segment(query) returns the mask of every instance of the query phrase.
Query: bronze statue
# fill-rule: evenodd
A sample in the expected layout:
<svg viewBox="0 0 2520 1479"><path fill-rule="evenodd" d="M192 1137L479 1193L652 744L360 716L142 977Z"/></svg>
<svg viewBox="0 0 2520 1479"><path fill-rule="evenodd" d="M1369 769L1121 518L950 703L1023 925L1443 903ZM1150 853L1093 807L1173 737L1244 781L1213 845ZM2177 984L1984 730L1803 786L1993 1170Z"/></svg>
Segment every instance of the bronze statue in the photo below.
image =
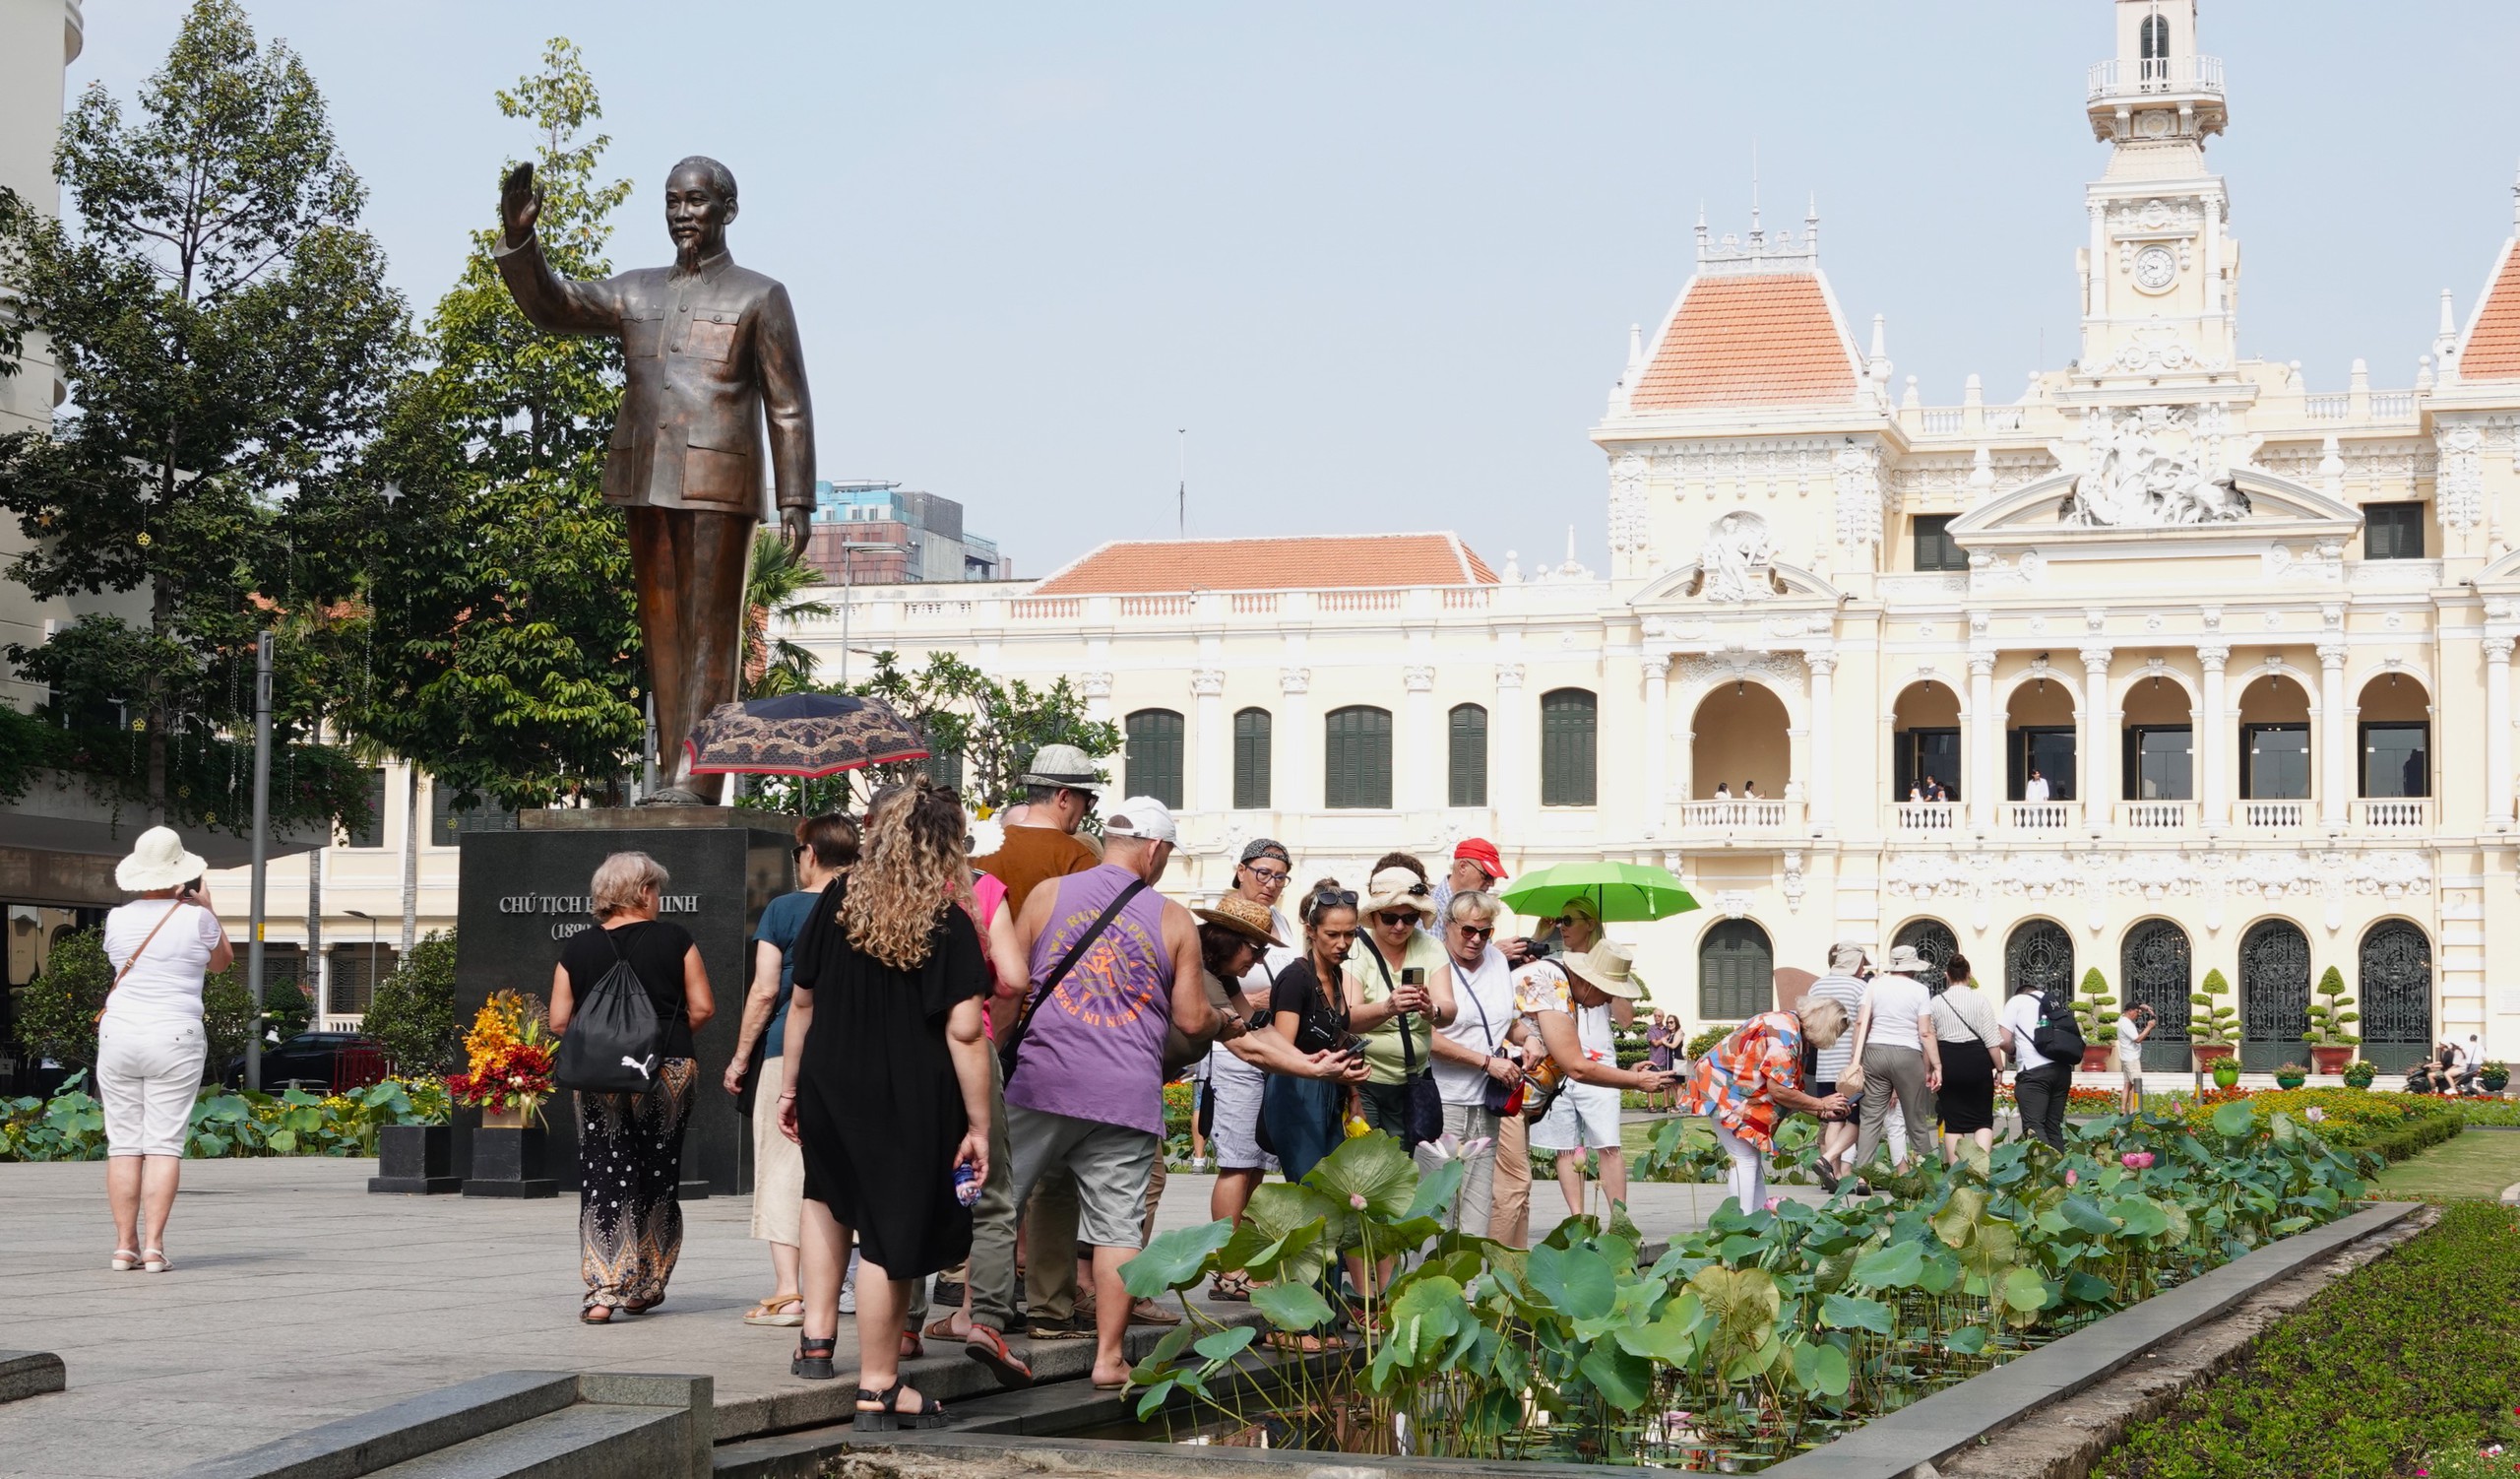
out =
<svg viewBox="0 0 2520 1479"><path fill-rule="evenodd" d="M762 505L761 449L766 418L770 470L785 540L801 553L814 501L814 447L810 401L794 312L781 283L732 264L724 236L738 208L735 180L724 164L695 155L673 167L665 186L665 221L677 252L674 266L631 271L600 282L562 281L545 262L534 230L541 201L530 163L518 166L503 182L498 269L526 318L547 333L611 335L623 343L627 386L602 476L603 499L626 510L638 610L661 746L669 748L670 781L655 803L714 804L722 777L692 775L684 740L705 713L737 696L750 545Z"/></svg>

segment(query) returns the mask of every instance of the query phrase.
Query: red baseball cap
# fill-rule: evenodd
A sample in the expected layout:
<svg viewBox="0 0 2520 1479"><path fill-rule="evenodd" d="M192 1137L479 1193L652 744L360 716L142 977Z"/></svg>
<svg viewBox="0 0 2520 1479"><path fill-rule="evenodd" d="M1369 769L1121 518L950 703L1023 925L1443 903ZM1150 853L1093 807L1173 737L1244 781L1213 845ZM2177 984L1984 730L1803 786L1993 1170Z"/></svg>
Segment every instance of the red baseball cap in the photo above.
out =
<svg viewBox="0 0 2520 1479"><path fill-rule="evenodd" d="M1452 856L1454 861L1469 861L1475 863L1489 874L1492 879L1500 880L1509 876L1503 868L1498 851L1493 843L1483 838L1466 838L1455 847Z"/></svg>

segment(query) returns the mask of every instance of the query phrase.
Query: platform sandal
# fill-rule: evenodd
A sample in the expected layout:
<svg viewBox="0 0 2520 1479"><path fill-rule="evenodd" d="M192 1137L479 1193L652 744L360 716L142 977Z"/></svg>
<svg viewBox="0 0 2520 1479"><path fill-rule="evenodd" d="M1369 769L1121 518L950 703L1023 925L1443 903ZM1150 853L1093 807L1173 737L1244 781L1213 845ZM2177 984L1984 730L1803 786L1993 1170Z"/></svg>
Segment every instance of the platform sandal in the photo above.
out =
<svg viewBox="0 0 2520 1479"><path fill-rule="evenodd" d="M836 1337L801 1337L791 1364L791 1375L808 1380L821 1381L834 1379L836 1375L833 1363Z"/></svg>
<svg viewBox="0 0 2520 1479"><path fill-rule="evenodd" d="M900 1403L906 1383L899 1379L881 1393L862 1387L856 1389L857 1408L852 1417L852 1430L863 1432L892 1432L907 1428L920 1430L943 1428L949 1420L943 1404L922 1395L918 1399L921 1405L910 1411L901 1410ZM868 1403L878 1404L870 1410Z"/></svg>

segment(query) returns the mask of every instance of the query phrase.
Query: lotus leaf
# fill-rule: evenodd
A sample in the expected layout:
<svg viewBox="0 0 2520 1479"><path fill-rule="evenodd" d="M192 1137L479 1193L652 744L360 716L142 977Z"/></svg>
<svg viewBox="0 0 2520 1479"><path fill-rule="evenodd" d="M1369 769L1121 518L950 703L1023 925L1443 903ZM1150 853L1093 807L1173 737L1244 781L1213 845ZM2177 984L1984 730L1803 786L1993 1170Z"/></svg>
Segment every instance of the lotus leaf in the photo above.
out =
<svg viewBox="0 0 2520 1479"><path fill-rule="evenodd" d="M1226 1246L1234 1231L1229 1222L1217 1222L1193 1227L1173 1229L1156 1236L1123 1269L1124 1284L1132 1297L1147 1298L1193 1285L1209 1273L1213 1254Z"/></svg>

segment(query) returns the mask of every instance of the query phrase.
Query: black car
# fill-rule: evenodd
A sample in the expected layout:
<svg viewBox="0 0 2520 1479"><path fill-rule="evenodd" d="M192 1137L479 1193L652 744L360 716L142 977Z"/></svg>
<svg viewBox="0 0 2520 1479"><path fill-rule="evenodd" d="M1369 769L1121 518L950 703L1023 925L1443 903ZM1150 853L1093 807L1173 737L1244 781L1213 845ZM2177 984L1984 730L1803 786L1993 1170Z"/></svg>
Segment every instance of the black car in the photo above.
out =
<svg viewBox="0 0 2520 1479"><path fill-rule="evenodd" d="M277 1094L294 1085L316 1095L330 1094L337 1087L361 1087L380 1080L385 1072L382 1045L374 1038L347 1031L308 1031L262 1051L260 1070L262 1090ZM230 1089L244 1086L245 1061L241 1056L230 1060L221 1080Z"/></svg>

